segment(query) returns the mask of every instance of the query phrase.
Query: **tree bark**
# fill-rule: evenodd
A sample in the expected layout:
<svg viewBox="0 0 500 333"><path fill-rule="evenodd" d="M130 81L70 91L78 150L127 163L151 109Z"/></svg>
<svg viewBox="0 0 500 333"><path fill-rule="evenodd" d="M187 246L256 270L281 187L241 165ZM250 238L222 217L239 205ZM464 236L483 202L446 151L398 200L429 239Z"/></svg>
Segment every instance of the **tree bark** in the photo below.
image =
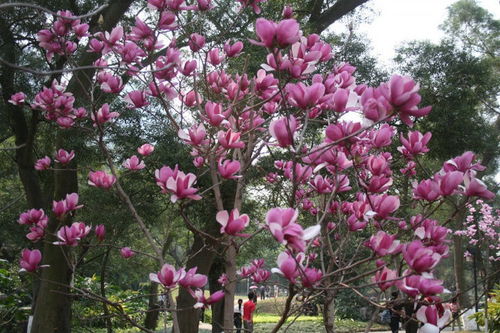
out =
<svg viewBox="0 0 500 333"><path fill-rule="evenodd" d="M453 250L454 270L456 288L456 292L459 299L459 303L462 308L469 307L470 303L466 292L467 288L465 280L464 261L464 253L462 241L461 237L453 234L453 242L454 246Z"/></svg>
<svg viewBox="0 0 500 333"><path fill-rule="evenodd" d="M224 303L224 329L229 331L233 328L234 324L233 314L234 312L234 296L236 288L236 283L237 277L236 270L237 272L236 261L236 249L234 245L230 245L226 251L225 260L225 273L229 281L224 288L225 292Z"/></svg>
<svg viewBox="0 0 500 333"><path fill-rule="evenodd" d="M159 310L158 297L158 284L150 281L149 290L148 307L148 311L146 314L145 322L144 326L149 329L154 330L156 329L158 323L159 313L158 308Z"/></svg>
<svg viewBox="0 0 500 333"><path fill-rule="evenodd" d="M319 34L329 27L333 23L363 4L369 0L337 0L332 6L325 10L321 14L317 13L318 9L318 5L312 8L317 12L313 12L310 18L308 23L311 28L312 32Z"/></svg>
<svg viewBox="0 0 500 333"><path fill-rule="evenodd" d="M335 303L334 301L335 295L333 290L327 290L325 293L325 298L323 312L323 319L326 333L334 333L335 331Z"/></svg>
<svg viewBox="0 0 500 333"><path fill-rule="evenodd" d="M181 333L198 333L200 313L200 310L192 308L196 301L193 298L185 288L180 288L177 300L178 318L180 330ZM215 253L205 246L204 239L195 233L193 244L190 251L189 258L186 264L186 270L198 266L197 273L208 275L213 261L215 257Z"/></svg>
<svg viewBox="0 0 500 333"><path fill-rule="evenodd" d="M54 234L60 226L70 224L72 220L72 216L68 215L61 222L52 216L47 227L45 242L43 253L43 265L49 265L49 267L42 269L40 286L35 305L35 309L32 329L31 333L65 333L71 331L71 305L72 299L69 295L71 289L73 272L69 249L65 246L52 245L56 238ZM78 183L76 169L76 162L72 162L69 166L65 167L61 166L54 174L55 182L55 200L61 200L65 198L66 194L78 192ZM59 130L57 140L57 144L65 143L70 141L70 137L74 134L75 130Z"/></svg>
<svg viewBox="0 0 500 333"><path fill-rule="evenodd" d="M215 258L214 262L212 263L211 268L209 274L209 288L211 294L221 289L221 285L218 281L218 279L223 272L224 274L224 261L219 258ZM225 303L223 299L221 302L216 303L212 305L212 333L219 333L223 332L223 327L222 325L224 317L224 305Z"/></svg>

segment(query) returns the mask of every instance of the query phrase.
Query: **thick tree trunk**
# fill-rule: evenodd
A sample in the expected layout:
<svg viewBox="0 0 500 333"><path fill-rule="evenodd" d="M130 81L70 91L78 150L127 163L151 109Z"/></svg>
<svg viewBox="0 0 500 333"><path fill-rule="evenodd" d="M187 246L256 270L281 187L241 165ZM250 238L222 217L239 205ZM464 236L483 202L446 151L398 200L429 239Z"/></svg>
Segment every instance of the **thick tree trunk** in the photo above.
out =
<svg viewBox="0 0 500 333"><path fill-rule="evenodd" d="M198 333L200 313L200 310L193 308L195 301L191 295L184 288L180 288L179 295L177 298L178 320L181 333ZM208 275L211 266L215 256L215 253L205 246L203 238L201 236L194 234L194 241L190 251L189 258L186 265L186 270L193 267L198 267L197 273Z"/></svg>
<svg viewBox="0 0 500 333"><path fill-rule="evenodd" d="M66 246L59 246L51 244L57 239L54 234L61 225L69 224L72 220L72 216L67 216L62 222L51 217L46 233L46 240L43 253L43 265L49 265L49 267L42 269L40 287L36 302L32 329L31 333L62 333L71 331L71 306L72 298L68 295L71 291L72 275L71 253ZM78 188L76 168L76 163L70 163L69 169L61 169L55 171L55 200L61 200L65 198L66 194L78 192ZM73 133L72 129L58 132L57 143L68 142Z"/></svg>
<svg viewBox="0 0 500 333"><path fill-rule="evenodd" d="M149 329L155 330L158 324L159 313L158 308L159 310L158 297L158 284L156 283L150 282L149 288L148 311L146 314L145 322L144 326Z"/></svg>
<svg viewBox="0 0 500 333"><path fill-rule="evenodd" d="M209 275L209 284L210 294L222 289L218 281L218 279L225 269L223 260L216 258L213 263L210 270ZM221 301L212 305L212 333L219 333L223 332L223 327L222 325L224 317L224 300Z"/></svg>
<svg viewBox="0 0 500 333"><path fill-rule="evenodd" d="M229 331L233 328L234 324L234 318L233 320L234 312L234 296L236 288L236 283L237 277L236 273L237 269L236 264L236 249L233 244L226 250L225 261L225 273L227 277L230 282L225 285L224 289L225 293L224 300L224 329Z"/></svg>
<svg viewBox="0 0 500 333"><path fill-rule="evenodd" d="M335 312L334 291L330 290L327 290L326 293L324 302L323 315L323 319L326 333L334 333L335 331Z"/></svg>

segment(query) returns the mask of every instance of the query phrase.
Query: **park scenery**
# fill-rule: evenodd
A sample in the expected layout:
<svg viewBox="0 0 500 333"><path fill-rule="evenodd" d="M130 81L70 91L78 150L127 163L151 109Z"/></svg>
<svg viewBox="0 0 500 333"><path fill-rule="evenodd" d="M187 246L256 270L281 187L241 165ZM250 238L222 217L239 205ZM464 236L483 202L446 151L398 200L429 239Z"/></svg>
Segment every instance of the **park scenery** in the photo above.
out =
<svg viewBox="0 0 500 333"><path fill-rule="evenodd" d="M405 331L411 333L436 333L445 330L500 332L500 225L498 191L500 143L499 72L500 21L477 0L442 1L443 19L435 24L441 38L401 43L388 63L372 52L371 39L360 30L389 8L377 7L383 0L37 0L0 3L0 272L0 333L252 332L267 333ZM439 1L420 1L430 15ZM399 30L420 28L393 24L386 36Z"/></svg>

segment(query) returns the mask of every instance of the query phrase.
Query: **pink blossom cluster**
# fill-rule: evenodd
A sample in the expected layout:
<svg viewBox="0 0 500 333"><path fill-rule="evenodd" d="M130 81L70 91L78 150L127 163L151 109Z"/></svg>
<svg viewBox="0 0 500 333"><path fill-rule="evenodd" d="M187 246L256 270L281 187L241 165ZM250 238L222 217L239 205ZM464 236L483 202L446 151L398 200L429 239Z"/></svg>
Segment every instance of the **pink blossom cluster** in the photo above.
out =
<svg viewBox="0 0 500 333"><path fill-rule="evenodd" d="M34 101L30 104L33 109L44 111L44 116L47 120L54 121L62 128L68 128L72 127L77 119L86 117L87 113L85 109L81 107L79 108L74 108L75 97L71 94L73 93L65 92L66 87L58 82L57 80L54 80L50 87L45 87L35 96Z"/></svg>
<svg viewBox="0 0 500 333"><path fill-rule="evenodd" d="M468 214L465 219L462 230L455 231L454 234L464 237L472 247L476 248L487 257L489 261L500 261L500 209L493 209L490 205L479 199L472 203L468 203L467 206ZM467 250L465 254L467 256L472 256Z"/></svg>
<svg viewBox="0 0 500 333"><path fill-rule="evenodd" d="M57 11L58 16L57 16L50 29L40 30L37 35L39 46L45 50L47 58L50 62L55 54L62 56L69 56L77 50L77 45L81 38L88 36L89 25L85 23L81 23L81 20L75 18L75 16L69 11Z"/></svg>

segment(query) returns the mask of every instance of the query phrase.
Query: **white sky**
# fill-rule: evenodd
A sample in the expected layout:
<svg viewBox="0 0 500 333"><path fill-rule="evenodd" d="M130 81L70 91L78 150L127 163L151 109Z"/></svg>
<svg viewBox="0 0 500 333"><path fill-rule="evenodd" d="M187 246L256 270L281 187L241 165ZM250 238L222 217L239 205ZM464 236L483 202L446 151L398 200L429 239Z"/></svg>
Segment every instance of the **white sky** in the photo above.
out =
<svg viewBox="0 0 500 333"><path fill-rule="evenodd" d="M428 40L437 42L443 35L438 26L447 18L447 7L456 1L454 0L371 0L367 3L375 11L372 17L372 23L361 25L358 30L364 33L372 43L373 49L372 53L386 65L390 64L391 60L395 54L395 49L406 41L417 40ZM477 0L478 4L492 13L496 18L500 18L500 7L499 0ZM333 29L340 28L339 25L333 25Z"/></svg>

